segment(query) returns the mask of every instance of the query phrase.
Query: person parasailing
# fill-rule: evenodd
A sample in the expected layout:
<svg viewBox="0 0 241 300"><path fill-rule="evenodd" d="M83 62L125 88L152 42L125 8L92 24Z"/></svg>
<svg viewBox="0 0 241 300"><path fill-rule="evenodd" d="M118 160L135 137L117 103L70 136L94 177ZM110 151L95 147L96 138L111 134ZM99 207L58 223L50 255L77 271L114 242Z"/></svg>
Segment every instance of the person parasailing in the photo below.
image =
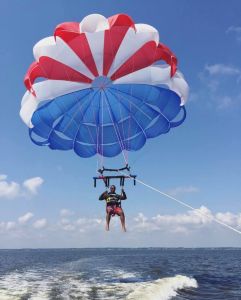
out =
<svg viewBox="0 0 241 300"><path fill-rule="evenodd" d="M122 229L126 233L125 218L124 212L121 206L121 201L127 199L127 198L126 194L122 186L120 195L116 193L116 189L115 185L111 185L110 188L109 192L106 191L101 194L99 198L100 201L105 200L106 202L106 230L109 231L109 227L110 221L112 216L118 215L120 218Z"/></svg>

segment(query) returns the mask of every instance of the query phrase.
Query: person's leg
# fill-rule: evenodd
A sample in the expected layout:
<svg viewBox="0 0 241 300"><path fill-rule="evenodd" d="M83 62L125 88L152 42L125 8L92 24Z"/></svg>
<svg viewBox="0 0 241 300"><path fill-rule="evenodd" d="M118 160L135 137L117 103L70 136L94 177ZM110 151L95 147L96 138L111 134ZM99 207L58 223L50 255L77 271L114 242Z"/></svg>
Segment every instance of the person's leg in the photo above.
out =
<svg viewBox="0 0 241 300"><path fill-rule="evenodd" d="M121 212L120 217L122 228L123 231L126 232L125 221L125 216L123 210L122 213Z"/></svg>
<svg viewBox="0 0 241 300"><path fill-rule="evenodd" d="M106 231L109 231L109 226L111 217L112 209L110 206L106 208Z"/></svg>
<svg viewBox="0 0 241 300"><path fill-rule="evenodd" d="M119 216L121 221L122 230L125 232L126 232L125 221L125 216L123 211L122 208L118 207L117 209L116 207L116 212Z"/></svg>
<svg viewBox="0 0 241 300"><path fill-rule="evenodd" d="M106 215L106 231L109 231L109 227L111 216L110 212L109 214L108 212Z"/></svg>

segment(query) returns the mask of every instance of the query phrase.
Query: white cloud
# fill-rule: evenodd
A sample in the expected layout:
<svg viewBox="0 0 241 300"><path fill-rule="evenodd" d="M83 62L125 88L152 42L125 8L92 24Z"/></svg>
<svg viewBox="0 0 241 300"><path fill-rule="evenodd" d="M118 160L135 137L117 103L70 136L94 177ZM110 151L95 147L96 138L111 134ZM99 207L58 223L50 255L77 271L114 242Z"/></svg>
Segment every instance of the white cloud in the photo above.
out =
<svg viewBox="0 0 241 300"><path fill-rule="evenodd" d="M214 108L220 111L226 111L227 109L238 108L241 106L241 95L240 91L241 71L241 67L220 63L215 64L206 64L203 69L203 71L199 73L200 82L200 86L198 90L193 92L195 96L198 95L199 99L202 99L202 101L194 101L196 106L197 104L204 105L208 108ZM204 103L203 99L207 99Z"/></svg>
<svg viewBox="0 0 241 300"><path fill-rule="evenodd" d="M74 212L68 209L64 209L66 208L62 209L61 208L60 215L62 217L67 217L75 215L74 214Z"/></svg>
<svg viewBox="0 0 241 300"><path fill-rule="evenodd" d="M66 218L62 218L60 221L61 224L64 225L70 224L72 222L70 220Z"/></svg>
<svg viewBox="0 0 241 300"><path fill-rule="evenodd" d="M104 224L104 220L100 218L87 218L83 217L81 218L80 218L75 221L75 225L83 231L91 230L96 228L100 227L101 224Z"/></svg>
<svg viewBox="0 0 241 300"><path fill-rule="evenodd" d="M158 225L166 224L177 225L189 225L202 224L206 224L211 222L212 216L211 212L206 207L202 206L198 209L189 211L185 214L169 215L161 215L159 214L151 219Z"/></svg>
<svg viewBox="0 0 241 300"><path fill-rule="evenodd" d="M0 230L3 230L5 227L5 222L0 222Z"/></svg>
<svg viewBox="0 0 241 300"><path fill-rule="evenodd" d="M40 219L34 222L33 227L36 229L41 229L46 227L47 225L47 220L45 218L41 218L43 219Z"/></svg>
<svg viewBox="0 0 241 300"><path fill-rule="evenodd" d="M134 218L134 222L135 222L132 228L132 230L140 232L145 231L150 231L159 230L159 227L153 221L148 219L143 213L138 213L137 217Z"/></svg>
<svg viewBox="0 0 241 300"><path fill-rule="evenodd" d="M30 178L24 181L23 184L18 183L13 181L8 181L7 179L7 175L3 174L0 174L0 198L12 198L22 197L26 196L26 189L31 195L36 195L38 189L42 184L44 180L40 177L36 177Z"/></svg>
<svg viewBox="0 0 241 300"><path fill-rule="evenodd" d="M66 231L73 231L75 230L83 233L84 232L90 231L93 229L101 228L101 230L103 229L102 225L106 222L103 219L99 218L92 218L82 217L74 220L71 220L67 218L61 218L59 223L58 221L58 226L62 229Z"/></svg>
<svg viewBox="0 0 241 300"><path fill-rule="evenodd" d="M134 218L134 221L138 223L145 223L148 219L149 218L145 217L143 213L138 213L137 217Z"/></svg>
<svg viewBox="0 0 241 300"><path fill-rule="evenodd" d="M186 194L199 192L199 189L197 187L191 186L179 186L181 187L177 187L172 189L167 192L169 194L174 197L180 195Z"/></svg>
<svg viewBox="0 0 241 300"><path fill-rule="evenodd" d="M62 247L67 246L72 247L91 246L95 247L99 245L108 247L110 240L113 245L123 246L123 241L127 247L129 245L135 246L139 245L148 246L156 245L161 246L166 245L183 246L187 245L191 246L196 245L205 246L210 245L207 237L206 240L207 228L212 234L212 231L219 235L220 245L227 245L224 238L230 235L228 229L222 230L222 226L217 224L214 226L213 220L214 218L241 231L241 213L221 212L213 213L206 206L201 206L200 208L177 214L159 214L152 216L146 216L142 211L135 217L131 218L127 216L127 235L120 235L120 219L117 217L111 219L111 229L108 235L105 231L105 218L83 217L73 219L61 218L54 223L49 224L45 218L36 220L31 226L23 226L14 220L4 222L0 222L0 235L2 241L12 242L16 241L18 247L27 245L30 247L38 245L42 245L54 247ZM23 220L29 219L25 213Z"/></svg>
<svg viewBox="0 0 241 300"><path fill-rule="evenodd" d="M102 219L98 218L79 218L76 222L76 224L81 225L92 225L94 226L96 224L100 224L102 223Z"/></svg>
<svg viewBox="0 0 241 300"><path fill-rule="evenodd" d="M79 231L83 233L83 232L87 232L95 230L103 230L105 222L105 220L100 218L89 218L84 217L77 219L74 223L74 224ZM114 224L113 224L115 220L112 220L112 224L114 227Z"/></svg>
<svg viewBox="0 0 241 300"><path fill-rule="evenodd" d="M187 235L190 231L188 230L189 229L183 226L178 226L174 228L170 231L173 233L178 233Z"/></svg>
<svg viewBox="0 0 241 300"><path fill-rule="evenodd" d="M224 97L219 97L219 102L217 106L217 108L222 110L223 109L230 107L233 103L233 99L229 96L222 96Z"/></svg>
<svg viewBox="0 0 241 300"><path fill-rule="evenodd" d="M231 33L235 34L236 40L239 42L241 42L241 27L239 26L230 26L226 31L226 33Z"/></svg>
<svg viewBox="0 0 241 300"><path fill-rule="evenodd" d="M10 221L6 223L6 230L10 230L15 229L16 225L16 223L11 221Z"/></svg>
<svg viewBox="0 0 241 300"><path fill-rule="evenodd" d="M71 224L67 224L63 226L62 225L63 230L68 231L73 231L77 228L73 225Z"/></svg>
<svg viewBox="0 0 241 300"><path fill-rule="evenodd" d="M3 231L8 231L16 228L16 223L12 221L7 221L9 222L0 222L0 230Z"/></svg>
<svg viewBox="0 0 241 300"><path fill-rule="evenodd" d="M0 182L2 180L6 180L7 179L7 175L3 174L0 174Z"/></svg>
<svg viewBox="0 0 241 300"><path fill-rule="evenodd" d="M37 194L37 191L39 187L43 184L44 180L40 177L33 177L28 179L23 182L23 186L31 193L33 194Z"/></svg>
<svg viewBox="0 0 241 300"><path fill-rule="evenodd" d="M190 230L195 230L195 229L211 223L214 217L210 210L204 206L201 206L199 209L191 210L184 214L168 215L161 215L159 214L151 218L147 218L143 213L139 213L137 217L134 218L134 225L133 229L140 231L150 231L163 230L171 232L187 233Z"/></svg>
<svg viewBox="0 0 241 300"><path fill-rule="evenodd" d="M70 220L66 218L61 218L59 225L62 230L67 231L74 231L76 228L74 224L75 223Z"/></svg>
<svg viewBox="0 0 241 300"><path fill-rule="evenodd" d="M14 198L20 195L20 185L17 183L13 181L9 182L6 181L7 177L6 175L0 175L0 198Z"/></svg>
<svg viewBox="0 0 241 300"><path fill-rule="evenodd" d="M202 206L194 210L190 210L185 213L179 214L157 214L156 216L148 217L142 212L138 213L137 216L132 219L127 218L129 232L135 233L161 232L168 232L171 234L182 234L186 235L190 233L194 232L212 224L214 218L220 221L237 228L241 228L241 214L234 214L227 212L222 213L220 212L215 214L211 212L211 210L204 206ZM100 232L104 231L105 219L98 218L81 217L77 219L62 218L54 225L55 231L69 231L78 234L78 232L85 233L96 232ZM46 219L40 219L33 224L34 228L42 228L46 227L47 223ZM119 229L120 221L118 217L111 219L111 226L112 230Z"/></svg>
<svg viewBox="0 0 241 300"><path fill-rule="evenodd" d="M205 71L206 71L211 75L221 75L234 76L239 75L241 74L241 70L238 68L231 66L223 64L216 64L212 65L206 65L205 67Z"/></svg>
<svg viewBox="0 0 241 300"><path fill-rule="evenodd" d="M235 225L240 226L241 224L239 222L241 219L241 214L236 215L232 213L229 212L221 213L220 212L216 214L216 218L222 222L227 224L228 225L233 226L237 226Z"/></svg>
<svg viewBox="0 0 241 300"><path fill-rule="evenodd" d="M18 222L21 224L25 224L26 223L31 219L33 219L31 218L35 215L33 213L29 212L24 215L18 218Z"/></svg>

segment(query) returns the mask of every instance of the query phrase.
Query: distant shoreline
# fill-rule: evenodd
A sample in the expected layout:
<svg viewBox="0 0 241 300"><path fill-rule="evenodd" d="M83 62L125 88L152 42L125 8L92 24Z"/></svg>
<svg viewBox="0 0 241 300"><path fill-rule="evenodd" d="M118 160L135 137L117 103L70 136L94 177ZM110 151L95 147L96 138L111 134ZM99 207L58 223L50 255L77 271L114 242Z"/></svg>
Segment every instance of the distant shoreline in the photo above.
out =
<svg viewBox="0 0 241 300"><path fill-rule="evenodd" d="M60 247L58 248L0 248L0 251L13 250L94 250L98 249L109 250L119 250L117 249L124 250L151 250L199 250L220 250L218 249L225 250L241 250L241 247L81 247L83 248L77 247L79 248L74 247L64 248Z"/></svg>

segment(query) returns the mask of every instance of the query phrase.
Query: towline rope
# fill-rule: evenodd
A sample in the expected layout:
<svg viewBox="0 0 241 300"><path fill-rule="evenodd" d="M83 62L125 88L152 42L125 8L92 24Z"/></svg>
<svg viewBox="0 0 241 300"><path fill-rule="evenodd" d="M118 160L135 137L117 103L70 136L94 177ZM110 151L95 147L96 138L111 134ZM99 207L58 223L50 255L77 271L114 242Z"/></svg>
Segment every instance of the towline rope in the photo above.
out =
<svg viewBox="0 0 241 300"><path fill-rule="evenodd" d="M177 199L170 195L165 193L150 185L136 178L136 182L137 182L160 194L175 201L180 204L194 211L200 215L203 216L207 217L211 220L233 231L241 235L241 231L223 222L212 216L211 218L208 214L202 212L188 204L182 201ZM128 176L128 174L126 174L123 172L118 172L126 176Z"/></svg>

